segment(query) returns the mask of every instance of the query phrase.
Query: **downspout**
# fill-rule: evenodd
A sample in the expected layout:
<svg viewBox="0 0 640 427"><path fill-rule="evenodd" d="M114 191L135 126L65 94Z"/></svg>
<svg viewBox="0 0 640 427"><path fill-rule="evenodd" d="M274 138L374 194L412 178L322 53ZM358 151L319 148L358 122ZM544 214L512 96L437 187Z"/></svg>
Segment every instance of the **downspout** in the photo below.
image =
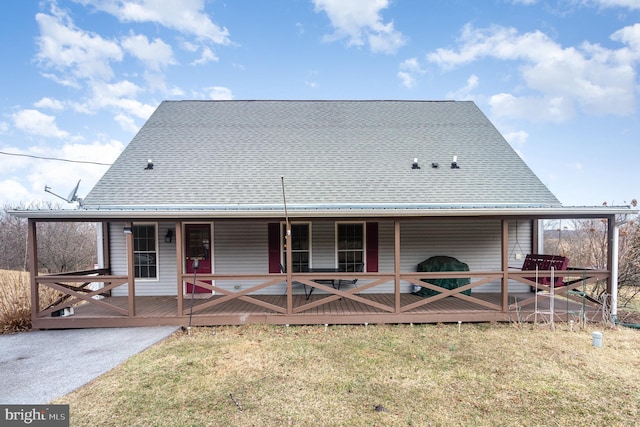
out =
<svg viewBox="0 0 640 427"><path fill-rule="evenodd" d="M611 272L611 312L612 318L615 324L618 324L618 315L617 311L618 295L619 256L619 227L627 223L628 221L628 215L622 215L619 220L614 217L612 218L613 222L611 244L612 242L611 255L612 259Z"/></svg>

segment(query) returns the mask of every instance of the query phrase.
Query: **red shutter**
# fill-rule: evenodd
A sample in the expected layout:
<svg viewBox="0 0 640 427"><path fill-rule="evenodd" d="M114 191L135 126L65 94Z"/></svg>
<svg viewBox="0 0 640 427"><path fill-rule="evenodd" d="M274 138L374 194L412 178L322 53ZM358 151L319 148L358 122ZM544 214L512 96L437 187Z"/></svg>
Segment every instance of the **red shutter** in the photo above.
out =
<svg viewBox="0 0 640 427"><path fill-rule="evenodd" d="M367 272L378 272L378 222L366 222L366 267Z"/></svg>
<svg viewBox="0 0 640 427"><path fill-rule="evenodd" d="M280 223L268 223L268 253L269 273L281 273L280 254Z"/></svg>

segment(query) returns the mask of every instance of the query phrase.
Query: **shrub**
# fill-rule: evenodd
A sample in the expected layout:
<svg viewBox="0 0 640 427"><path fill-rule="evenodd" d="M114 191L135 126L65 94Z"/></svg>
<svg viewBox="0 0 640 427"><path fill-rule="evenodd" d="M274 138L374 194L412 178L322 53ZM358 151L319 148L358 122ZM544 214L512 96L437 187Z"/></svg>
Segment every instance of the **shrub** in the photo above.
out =
<svg viewBox="0 0 640 427"><path fill-rule="evenodd" d="M17 271L0 270L0 333L9 333L28 330L31 328L31 309L29 273ZM58 297L58 293L52 289L46 288L40 290L40 300L42 306L46 306L52 303Z"/></svg>

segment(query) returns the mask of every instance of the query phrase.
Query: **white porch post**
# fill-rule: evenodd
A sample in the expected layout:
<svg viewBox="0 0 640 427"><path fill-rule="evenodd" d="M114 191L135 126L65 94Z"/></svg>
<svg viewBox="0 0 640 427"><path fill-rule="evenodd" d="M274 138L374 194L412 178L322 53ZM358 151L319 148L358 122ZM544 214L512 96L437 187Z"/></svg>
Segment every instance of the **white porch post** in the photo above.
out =
<svg viewBox="0 0 640 427"><path fill-rule="evenodd" d="M611 287L610 292L611 298L610 302L611 306L611 313L613 320L617 322L618 285L619 263L619 225L615 220L615 216L609 219L610 224L609 230L612 235L610 239L611 245L610 249L611 255L611 267L610 265L611 275L610 285Z"/></svg>

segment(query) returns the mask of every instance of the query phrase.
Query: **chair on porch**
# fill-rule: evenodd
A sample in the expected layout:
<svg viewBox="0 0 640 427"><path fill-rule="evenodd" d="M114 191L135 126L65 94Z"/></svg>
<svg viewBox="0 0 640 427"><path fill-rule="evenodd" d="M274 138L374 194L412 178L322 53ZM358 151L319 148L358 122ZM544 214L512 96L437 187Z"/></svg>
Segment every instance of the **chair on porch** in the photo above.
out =
<svg viewBox="0 0 640 427"><path fill-rule="evenodd" d="M335 282L333 287L339 290L341 290L340 289L342 285L349 286L353 286L357 283L358 279L357 278L355 279L338 279L336 284ZM363 272L364 267L363 263L359 263L358 265L357 263L354 269L354 272Z"/></svg>
<svg viewBox="0 0 640 427"><path fill-rule="evenodd" d="M313 292L314 288L312 287L308 292L307 289L307 285L303 283L297 281L293 281L292 284L294 286L303 286L303 288L305 295L305 299L308 300ZM280 263L280 267L281 273L286 273L286 269L284 265Z"/></svg>

